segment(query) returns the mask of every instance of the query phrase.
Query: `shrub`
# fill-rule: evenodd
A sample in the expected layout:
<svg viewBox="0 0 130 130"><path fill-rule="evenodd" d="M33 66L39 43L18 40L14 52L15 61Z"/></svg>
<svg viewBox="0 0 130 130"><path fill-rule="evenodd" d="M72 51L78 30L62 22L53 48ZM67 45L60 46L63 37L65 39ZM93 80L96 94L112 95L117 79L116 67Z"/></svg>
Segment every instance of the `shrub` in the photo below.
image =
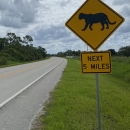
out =
<svg viewBox="0 0 130 130"><path fill-rule="evenodd" d="M0 65L6 65L7 64L7 60L6 57L2 56L0 58Z"/></svg>

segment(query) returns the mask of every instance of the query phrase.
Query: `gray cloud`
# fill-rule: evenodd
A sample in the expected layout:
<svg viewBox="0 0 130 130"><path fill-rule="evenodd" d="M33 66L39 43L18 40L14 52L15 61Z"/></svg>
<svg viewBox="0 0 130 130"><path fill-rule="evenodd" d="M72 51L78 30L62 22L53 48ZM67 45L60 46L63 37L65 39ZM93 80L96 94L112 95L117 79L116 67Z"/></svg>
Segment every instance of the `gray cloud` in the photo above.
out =
<svg viewBox="0 0 130 130"><path fill-rule="evenodd" d="M130 32L130 29L128 28L129 24L125 24L125 25L120 28L119 27L119 32L123 33L127 33Z"/></svg>
<svg viewBox="0 0 130 130"><path fill-rule="evenodd" d="M2 0L0 3L0 10L4 10L8 8L8 0Z"/></svg>
<svg viewBox="0 0 130 130"><path fill-rule="evenodd" d="M122 9L121 12L123 15L124 16L129 17L130 13L130 4L128 5L125 4Z"/></svg>
<svg viewBox="0 0 130 130"><path fill-rule="evenodd" d="M62 0L61 5L62 6L67 6L65 5L69 4L70 0L65 0L67 1Z"/></svg>
<svg viewBox="0 0 130 130"><path fill-rule="evenodd" d="M9 15L8 19L6 19L8 18L3 16L1 21L1 25L5 26L6 27L12 27L17 28L26 27L26 24L22 22L20 18L14 17L10 17Z"/></svg>
<svg viewBox="0 0 130 130"><path fill-rule="evenodd" d="M125 33L123 34L130 32L129 26L130 20L130 19L129 19L125 17L124 16L125 20L122 24L118 29L117 32L121 33Z"/></svg>
<svg viewBox="0 0 130 130"><path fill-rule="evenodd" d="M65 26L61 25L51 25L50 27L45 29L43 28L39 29L35 35L34 33L34 37L36 40L40 40L38 39L47 41L48 39L51 40L49 39L54 40L59 40L63 38L66 38L70 36L70 33L67 31L66 30Z"/></svg>
<svg viewBox="0 0 130 130"><path fill-rule="evenodd" d="M1 12L0 24L4 26L18 28L25 27L30 23L31 23L35 21L35 17L37 13L37 9L39 4L39 0L35 1L37 0L31 0L30 2L26 0L18 0L10 1L4 0L0 3L2 3L0 7L1 10L0 14Z"/></svg>
<svg viewBox="0 0 130 130"><path fill-rule="evenodd" d="M113 3L113 5L118 5L129 4L130 2L129 0L124 0L126 1L122 0L114 0Z"/></svg>

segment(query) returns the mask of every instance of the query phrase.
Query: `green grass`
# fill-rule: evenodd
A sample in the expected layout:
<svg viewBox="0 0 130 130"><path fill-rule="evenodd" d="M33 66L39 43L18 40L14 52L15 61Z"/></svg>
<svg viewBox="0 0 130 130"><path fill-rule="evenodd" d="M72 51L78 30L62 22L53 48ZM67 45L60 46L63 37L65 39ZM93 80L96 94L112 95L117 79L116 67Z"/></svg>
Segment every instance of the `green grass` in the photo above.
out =
<svg viewBox="0 0 130 130"><path fill-rule="evenodd" d="M130 121L130 103L129 105L130 97L130 83L126 83L118 79L116 79L112 77L106 75L104 77L100 75L99 79L100 79L101 102L102 120L102 125L105 130L129 130L130 128L129 119Z"/></svg>
<svg viewBox="0 0 130 130"><path fill-rule="evenodd" d="M79 60L69 59L68 60L68 64L64 72L63 71L63 76L61 80L58 84L56 88L51 94L50 102L49 102L43 110L47 112L39 118L41 124L38 129L36 127L35 130L97 130L97 112L96 99L95 78L95 74L83 74L81 73L80 62ZM112 71L113 75L111 74L99 74L99 81L101 108L101 121L102 129L105 130L130 130L130 95L130 83L129 81L127 82L115 76L115 72L119 71L121 71L116 68L117 70L113 69ZM121 65L125 65L125 62L124 64ZM127 67L130 68L130 66Z"/></svg>
<svg viewBox="0 0 130 130"><path fill-rule="evenodd" d="M130 63L130 57L125 57L117 56L113 56L112 59L113 63L114 62L126 63Z"/></svg>
<svg viewBox="0 0 130 130"><path fill-rule="evenodd" d="M112 60L112 75L111 76L115 77L121 80L128 82L130 82L130 56L129 58L125 57L113 57Z"/></svg>
<svg viewBox="0 0 130 130"><path fill-rule="evenodd" d="M16 66L17 65L30 63L37 62L43 60L49 59L49 57L46 57L46 58L38 60L32 61L28 61L24 62L20 61L14 61L8 60L6 65L0 65L0 69L1 68L12 66Z"/></svg>

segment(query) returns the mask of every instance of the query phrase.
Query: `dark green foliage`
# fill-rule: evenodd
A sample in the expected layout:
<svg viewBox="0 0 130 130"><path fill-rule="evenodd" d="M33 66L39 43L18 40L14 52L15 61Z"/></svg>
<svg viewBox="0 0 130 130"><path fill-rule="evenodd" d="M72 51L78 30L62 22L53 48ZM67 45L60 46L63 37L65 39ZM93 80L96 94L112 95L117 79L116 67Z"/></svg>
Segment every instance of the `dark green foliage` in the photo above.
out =
<svg viewBox="0 0 130 130"><path fill-rule="evenodd" d="M80 50L76 51L68 50L65 52L59 52L58 51L57 56L62 57L79 57L80 55L81 50L80 52Z"/></svg>
<svg viewBox="0 0 130 130"><path fill-rule="evenodd" d="M112 56L115 56L116 55L116 51L113 49L108 49L108 51L110 51Z"/></svg>
<svg viewBox="0 0 130 130"><path fill-rule="evenodd" d="M6 65L7 63L7 59L3 56L1 56L0 59L0 65Z"/></svg>
<svg viewBox="0 0 130 130"><path fill-rule="evenodd" d="M23 36L23 40L18 36L15 35L15 33L10 33L12 32L8 33L7 33L6 37L2 38L0 38L0 57L6 57L7 60L16 61L29 61L38 60L46 57L46 53L47 53L44 47L43 49L41 46L37 47L33 47L33 44L31 43L33 40L33 38L31 36L27 35L24 37ZM29 44L30 43L32 44Z"/></svg>
<svg viewBox="0 0 130 130"><path fill-rule="evenodd" d="M105 50L103 51L110 51L112 56L123 56L130 57L130 46L127 46L119 48L118 52L115 51L115 49L111 49ZM81 52L80 50L76 51L70 50L68 50L64 52L59 52L58 51L57 56L62 57L79 57ZM84 51L82 52L86 52L88 51Z"/></svg>
<svg viewBox="0 0 130 130"><path fill-rule="evenodd" d="M23 38L23 43L28 44L28 42L32 42L33 40L33 38L31 36L27 35L24 37Z"/></svg>
<svg viewBox="0 0 130 130"><path fill-rule="evenodd" d="M130 55L130 46L125 46L127 47L121 47L118 52L120 54L118 55L125 56L129 57Z"/></svg>

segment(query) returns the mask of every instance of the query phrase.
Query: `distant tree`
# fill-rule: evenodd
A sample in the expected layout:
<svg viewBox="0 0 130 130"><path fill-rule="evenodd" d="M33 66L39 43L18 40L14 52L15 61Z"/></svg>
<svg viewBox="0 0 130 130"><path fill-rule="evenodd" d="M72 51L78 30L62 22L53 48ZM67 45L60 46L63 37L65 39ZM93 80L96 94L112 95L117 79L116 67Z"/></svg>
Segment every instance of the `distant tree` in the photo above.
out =
<svg viewBox="0 0 130 130"><path fill-rule="evenodd" d="M38 47L33 47L32 40L33 42L33 38L31 36L27 35L25 37L24 36L22 41L21 37L15 35L17 34L13 33L9 32L10 33L7 33L6 37L2 38L0 38L0 57L2 56L7 58L9 60L24 61L28 61L41 59L46 57L47 54L46 49L40 46ZM26 43L26 45L25 45L21 43ZM29 44L30 43L32 44Z"/></svg>
<svg viewBox="0 0 130 130"><path fill-rule="evenodd" d="M45 58L46 57L46 53L47 53L44 47L43 49L40 45L37 50L38 54Z"/></svg>
<svg viewBox="0 0 130 130"><path fill-rule="evenodd" d="M7 39L9 42L10 43L11 43L16 40L16 36L15 33L10 33L12 32L8 33L7 34Z"/></svg>
<svg viewBox="0 0 130 130"><path fill-rule="evenodd" d="M8 42L6 38L0 38L0 50L3 50L6 45L7 47Z"/></svg>
<svg viewBox="0 0 130 130"><path fill-rule="evenodd" d="M80 56L81 51L79 50L77 51L76 52L76 56Z"/></svg>
<svg viewBox="0 0 130 130"><path fill-rule="evenodd" d="M22 37L16 36L16 42L22 43L23 42L21 38Z"/></svg>
<svg viewBox="0 0 130 130"><path fill-rule="evenodd" d="M68 50L65 52L59 52L58 51L57 56L61 57L70 56L78 56L79 58L81 51L80 50L76 51Z"/></svg>
<svg viewBox="0 0 130 130"><path fill-rule="evenodd" d="M76 52L74 51L72 51L74 57L76 54Z"/></svg>
<svg viewBox="0 0 130 130"><path fill-rule="evenodd" d="M24 37L23 38L23 43L28 44L28 43L33 41L33 38L31 36L27 35Z"/></svg>
<svg viewBox="0 0 130 130"><path fill-rule="evenodd" d="M126 47L121 47L118 52L119 55L125 56L129 57L130 55L130 46L124 46Z"/></svg>
<svg viewBox="0 0 130 130"><path fill-rule="evenodd" d="M62 57L64 57L64 53L63 52L59 52L58 51L57 56Z"/></svg>
<svg viewBox="0 0 130 130"><path fill-rule="evenodd" d="M116 55L116 51L113 49L108 49L108 51L110 51L112 56Z"/></svg>

